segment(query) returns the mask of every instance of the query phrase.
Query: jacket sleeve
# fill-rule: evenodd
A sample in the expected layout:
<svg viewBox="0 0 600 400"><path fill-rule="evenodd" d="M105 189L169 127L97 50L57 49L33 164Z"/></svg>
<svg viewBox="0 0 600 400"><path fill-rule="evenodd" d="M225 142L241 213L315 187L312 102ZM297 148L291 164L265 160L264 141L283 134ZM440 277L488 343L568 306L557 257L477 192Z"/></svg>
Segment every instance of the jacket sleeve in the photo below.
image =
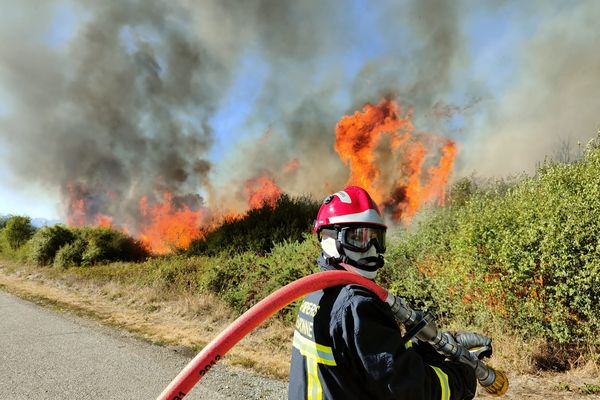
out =
<svg viewBox="0 0 600 400"><path fill-rule="evenodd" d="M472 399L476 389L476 379L473 370L465 365L445 361L439 357L423 357L416 348L406 348L401 341L401 333L387 306L368 292L354 291L354 292L336 317L331 332L340 361L357 373L368 391L377 399L444 400L453 400Z"/></svg>

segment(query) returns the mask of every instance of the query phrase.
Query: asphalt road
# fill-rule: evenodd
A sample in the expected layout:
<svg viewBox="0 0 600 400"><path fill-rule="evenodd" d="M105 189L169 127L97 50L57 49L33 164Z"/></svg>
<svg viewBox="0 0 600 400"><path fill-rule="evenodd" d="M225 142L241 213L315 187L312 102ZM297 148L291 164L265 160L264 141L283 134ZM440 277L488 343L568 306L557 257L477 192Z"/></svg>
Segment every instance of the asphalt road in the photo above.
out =
<svg viewBox="0 0 600 400"><path fill-rule="evenodd" d="M20 400L25 399L155 399L172 379L191 360L191 355L184 355L181 350L153 345L133 338L129 333L111 328L65 313L49 310L0 291L0 399ZM198 384L186 399L286 399L286 383L254 375L243 370L218 365Z"/></svg>

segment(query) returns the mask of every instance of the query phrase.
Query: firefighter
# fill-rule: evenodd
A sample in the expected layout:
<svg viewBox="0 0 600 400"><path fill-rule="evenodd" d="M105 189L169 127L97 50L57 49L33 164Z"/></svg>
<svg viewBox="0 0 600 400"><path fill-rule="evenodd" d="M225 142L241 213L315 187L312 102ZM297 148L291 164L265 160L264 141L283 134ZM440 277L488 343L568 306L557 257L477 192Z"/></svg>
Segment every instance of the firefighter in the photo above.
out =
<svg viewBox="0 0 600 400"><path fill-rule="evenodd" d="M445 360L429 344L412 341L405 341L388 305L367 289L357 285L345 285L309 293L300 306L294 332L288 398L292 400L357 399L430 399L441 400L472 399L476 390L476 378L472 368L464 364ZM314 228L323 250L318 262L322 270L347 270L372 280L384 263L386 225L376 204L364 189L352 186L327 197L320 208ZM475 334L475 341L484 340L489 345L489 339Z"/></svg>

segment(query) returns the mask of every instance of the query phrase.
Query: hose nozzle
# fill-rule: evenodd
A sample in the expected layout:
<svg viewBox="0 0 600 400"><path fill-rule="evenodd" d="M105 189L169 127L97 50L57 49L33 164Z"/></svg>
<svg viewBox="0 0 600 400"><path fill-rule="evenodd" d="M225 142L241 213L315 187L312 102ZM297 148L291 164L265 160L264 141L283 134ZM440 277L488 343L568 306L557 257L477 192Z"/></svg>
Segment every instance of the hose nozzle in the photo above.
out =
<svg viewBox="0 0 600 400"><path fill-rule="evenodd" d="M494 397L498 397L504 395L508 389L509 383L507 376L503 372L499 370L495 370L490 367L488 367L494 375L494 378L491 384L487 385L482 385L485 391Z"/></svg>

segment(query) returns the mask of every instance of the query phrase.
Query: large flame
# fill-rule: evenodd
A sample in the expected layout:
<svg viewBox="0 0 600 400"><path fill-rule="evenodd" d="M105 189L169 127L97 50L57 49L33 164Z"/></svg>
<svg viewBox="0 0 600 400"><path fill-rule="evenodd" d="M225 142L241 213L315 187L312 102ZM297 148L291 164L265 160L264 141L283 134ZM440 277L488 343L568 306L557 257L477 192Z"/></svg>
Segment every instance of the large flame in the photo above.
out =
<svg viewBox="0 0 600 400"><path fill-rule="evenodd" d="M163 194L162 202L154 205L149 205L146 197L142 197L140 201L140 210L145 222L140 231L139 237L143 244L152 252L156 254L165 254L181 248L188 248L192 240L202 237L204 233L201 229L202 219L203 215L202 211L192 211L188 206L184 205L178 208L173 205L173 199L171 194L167 192Z"/></svg>
<svg viewBox="0 0 600 400"><path fill-rule="evenodd" d="M357 112L353 115L343 117L336 126L336 135L335 150L343 161L350 166L350 177L347 184L356 185L370 189L370 193L376 202L383 200L386 188L377 188L377 182L380 175L380 170L376 162L376 154L375 150L378 145L380 136L384 134L390 135L392 139L392 146L397 149L408 137L408 132L412 132L413 128L409 117L399 117L397 104L388 100L383 100L376 106L369 104L365 105L362 112Z"/></svg>
<svg viewBox="0 0 600 400"><path fill-rule="evenodd" d="M368 104L362 110L341 119L336 126L336 136L335 149L342 161L350 167L350 175L347 184L361 186L367 189L375 200L396 220L408 222L423 205L432 202L444 202L445 189L457 152L456 144L448 139L415 133L409 112L402 114L398 105L393 100L385 99L376 105Z"/></svg>

